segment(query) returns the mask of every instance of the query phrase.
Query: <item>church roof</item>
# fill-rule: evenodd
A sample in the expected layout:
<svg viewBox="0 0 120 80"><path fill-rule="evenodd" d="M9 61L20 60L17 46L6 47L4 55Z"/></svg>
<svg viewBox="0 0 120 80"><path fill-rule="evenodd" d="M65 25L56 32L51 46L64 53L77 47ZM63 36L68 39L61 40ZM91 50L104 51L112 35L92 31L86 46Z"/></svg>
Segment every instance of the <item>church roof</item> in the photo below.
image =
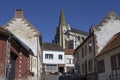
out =
<svg viewBox="0 0 120 80"><path fill-rule="evenodd" d="M54 51L63 51L63 48L58 45L55 43L46 43L48 42L42 44L42 46L43 50Z"/></svg>
<svg viewBox="0 0 120 80"><path fill-rule="evenodd" d="M97 56L103 55L103 54L107 53L107 52L112 50L118 47L120 47L120 32L116 34L111 38L111 39L101 51Z"/></svg>
<svg viewBox="0 0 120 80"><path fill-rule="evenodd" d="M71 28L70 32L79 33L80 34L89 35L89 33L84 31L73 28Z"/></svg>
<svg viewBox="0 0 120 80"><path fill-rule="evenodd" d="M63 25L67 26L64 15L64 10L62 9L60 13L59 22L59 26L63 26Z"/></svg>

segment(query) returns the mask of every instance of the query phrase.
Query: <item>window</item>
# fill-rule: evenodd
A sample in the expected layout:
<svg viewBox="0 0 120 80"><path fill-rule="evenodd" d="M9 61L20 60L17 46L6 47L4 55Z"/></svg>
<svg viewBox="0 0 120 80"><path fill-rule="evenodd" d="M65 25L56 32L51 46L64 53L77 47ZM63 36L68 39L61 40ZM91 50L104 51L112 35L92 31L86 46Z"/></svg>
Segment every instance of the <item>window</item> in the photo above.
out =
<svg viewBox="0 0 120 80"><path fill-rule="evenodd" d="M68 47L69 49L73 49L74 43L73 45L73 40L69 40L71 41L68 41Z"/></svg>
<svg viewBox="0 0 120 80"><path fill-rule="evenodd" d="M84 57L84 48L82 48L82 57Z"/></svg>
<svg viewBox="0 0 120 80"><path fill-rule="evenodd" d="M89 53L93 52L92 51L92 41L90 40L88 45L89 47Z"/></svg>
<svg viewBox="0 0 120 80"><path fill-rule="evenodd" d="M73 59L71 59L67 58L66 63L69 64L73 64Z"/></svg>
<svg viewBox="0 0 120 80"><path fill-rule="evenodd" d="M92 60L89 60L88 63L88 69L90 73L93 69L93 64Z"/></svg>
<svg viewBox="0 0 120 80"><path fill-rule="evenodd" d="M119 69L120 69L120 53L117 54L112 56L111 57L111 64L112 70Z"/></svg>
<svg viewBox="0 0 120 80"><path fill-rule="evenodd" d="M77 36L77 37L80 42L80 36Z"/></svg>
<svg viewBox="0 0 120 80"><path fill-rule="evenodd" d="M80 37L82 38L82 42L83 41L86 39L84 37Z"/></svg>
<svg viewBox="0 0 120 80"><path fill-rule="evenodd" d="M98 61L98 72L101 73L105 72L104 60L100 60L102 61Z"/></svg>
<svg viewBox="0 0 120 80"><path fill-rule="evenodd" d="M87 54L87 46L85 44L85 57Z"/></svg>
<svg viewBox="0 0 120 80"><path fill-rule="evenodd" d="M82 65L82 73L85 73L85 66L83 62Z"/></svg>
<svg viewBox="0 0 120 80"><path fill-rule="evenodd" d="M62 60L62 55L59 55L59 59Z"/></svg>
<svg viewBox="0 0 120 80"><path fill-rule="evenodd" d="M45 54L45 59L53 59L53 54Z"/></svg>
<svg viewBox="0 0 120 80"><path fill-rule="evenodd" d="M32 61L32 66L35 67L36 67L36 59L33 58Z"/></svg>
<svg viewBox="0 0 120 80"><path fill-rule="evenodd" d="M58 70L57 65L47 64L46 63L45 70L46 71L57 72Z"/></svg>

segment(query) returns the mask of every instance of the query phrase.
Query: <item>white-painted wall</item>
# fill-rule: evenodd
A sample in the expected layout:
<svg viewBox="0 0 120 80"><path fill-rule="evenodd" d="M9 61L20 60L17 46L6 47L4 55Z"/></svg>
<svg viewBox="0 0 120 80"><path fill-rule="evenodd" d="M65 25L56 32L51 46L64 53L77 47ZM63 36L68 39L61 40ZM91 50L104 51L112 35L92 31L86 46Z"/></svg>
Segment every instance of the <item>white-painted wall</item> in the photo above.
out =
<svg viewBox="0 0 120 80"><path fill-rule="evenodd" d="M120 32L120 20L116 20L113 18L110 19L106 21L108 22L104 23L103 22L103 26L96 26L98 27L102 30L97 30L99 31L95 30L95 32L96 37L98 48L99 46L98 50L98 54L100 52L107 43L113 36L114 35L119 32Z"/></svg>
<svg viewBox="0 0 120 80"><path fill-rule="evenodd" d="M69 59L73 60L74 59L73 55L65 55L65 72L67 72L67 67L71 67L74 68L74 63L70 64L68 64L67 60ZM72 62L73 62L73 61L72 60Z"/></svg>
<svg viewBox="0 0 120 80"><path fill-rule="evenodd" d="M10 31L22 41L29 47L30 47L34 54L34 56L38 56L36 57L32 57L32 60L33 58L35 62L31 62L34 63L35 63L36 66L34 67L32 63L31 66L32 64L31 70L32 68L32 72L34 72L34 75L36 75L32 78L37 79L35 78L34 77L38 77L37 76L37 73L40 77L40 73L38 72L41 72L41 68L42 66L39 60L40 60L39 55L41 54L41 50L40 46L39 42L40 44L39 40L39 36L34 36L38 34L37 30L36 32L35 29L31 29L34 27L31 28L31 24L30 26L29 23L27 23L24 19L20 18L16 18L13 20L10 21L12 22L8 22L6 27L6 24L4 27ZM32 61L31 58L30 61Z"/></svg>
<svg viewBox="0 0 120 80"><path fill-rule="evenodd" d="M120 47L117 48L99 57L97 57L97 61L103 60L104 59L105 68L105 72L103 73L98 73L98 80L108 80L110 75L112 71L111 64L111 56L116 54L120 53ZM118 71L119 73L120 75L120 70ZM115 74L115 70L114 73L112 74Z"/></svg>
<svg viewBox="0 0 120 80"><path fill-rule="evenodd" d="M43 51L43 63L46 64L65 64L65 59L64 61L65 56L64 58L64 52L62 51ZM53 54L53 59L45 59L45 54ZM62 55L62 61L60 58L59 60L59 55Z"/></svg>

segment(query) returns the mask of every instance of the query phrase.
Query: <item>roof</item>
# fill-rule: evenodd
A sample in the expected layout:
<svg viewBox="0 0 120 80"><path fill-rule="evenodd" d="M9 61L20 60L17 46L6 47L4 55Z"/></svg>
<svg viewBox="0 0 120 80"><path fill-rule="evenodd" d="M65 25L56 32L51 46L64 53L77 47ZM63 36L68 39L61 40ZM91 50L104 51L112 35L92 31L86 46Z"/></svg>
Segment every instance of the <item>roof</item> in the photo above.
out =
<svg viewBox="0 0 120 80"><path fill-rule="evenodd" d="M27 27L30 27L30 29L33 29L33 32L37 32L36 36L41 36L40 32L36 29L36 27L31 24L24 16L24 11L20 9L16 9L18 10L15 10L14 17L11 19L3 26L4 28L9 27L9 23L14 23L11 21L15 21L17 19L22 19L22 22L23 20L26 25L27 23Z"/></svg>
<svg viewBox="0 0 120 80"><path fill-rule="evenodd" d="M112 50L118 47L120 47L120 32L116 34L111 38L111 39L101 51L97 56L103 55L103 54L107 53L107 52Z"/></svg>
<svg viewBox="0 0 120 80"><path fill-rule="evenodd" d="M10 31L3 29L5 28L0 27L0 34L2 34L8 36L12 36L13 35Z"/></svg>
<svg viewBox="0 0 120 80"><path fill-rule="evenodd" d="M65 55L73 55L74 51L74 49L70 49L66 48L64 49Z"/></svg>
<svg viewBox="0 0 120 80"><path fill-rule="evenodd" d="M60 13L59 22L59 26L63 26L63 25L67 26L64 15L64 10L62 9Z"/></svg>
<svg viewBox="0 0 120 80"><path fill-rule="evenodd" d="M55 43L43 43L42 46L43 50L44 50L57 51L63 51L63 48L58 45Z"/></svg>
<svg viewBox="0 0 120 80"><path fill-rule="evenodd" d="M78 33L81 34L85 35L89 35L89 33L84 31L73 28L71 28L70 32Z"/></svg>
<svg viewBox="0 0 120 80"><path fill-rule="evenodd" d="M110 10L106 16L97 24L95 28L96 30L100 30L99 26L103 26L105 22L106 23L109 19L115 18L114 19L120 20L120 16L119 16L112 10Z"/></svg>
<svg viewBox="0 0 120 80"><path fill-rule="evenodd" d="M0 34L4 35L11 38L8 39L11 40L15 40L13 41L17 42L17 44L18 44L23 48L28 51L32 56L33 54L32 50L19 39L9 31L4 29L5 28L0 27Z"/></svg>

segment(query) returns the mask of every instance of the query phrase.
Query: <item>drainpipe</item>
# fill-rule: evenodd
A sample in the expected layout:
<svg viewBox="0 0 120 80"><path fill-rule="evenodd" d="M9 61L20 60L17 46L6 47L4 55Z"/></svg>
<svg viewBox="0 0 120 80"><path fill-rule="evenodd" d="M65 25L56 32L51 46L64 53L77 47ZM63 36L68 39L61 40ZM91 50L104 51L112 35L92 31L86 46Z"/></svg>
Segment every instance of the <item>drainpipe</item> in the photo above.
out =
<svg viewBox="0 0 120 80"><path fill-rule="evenodd" d="M93 37L93 41L94 45L93 47L94 51L93 49L94 53L94 64L95 76L95 80L99 79L98 78L98 74L97 67L97 60L95 55L96 53L96 49L95 44L96 46L95 40L95 36L94 32L92 33Z"/></svg>
<svg viewBox="0 0 120 80"><path fill-rule="evenodd" d="M9 39L12 37L10 36L9 36L6 42L6 49L5 62L5 71L4 76L5 80L7 80L7 73L8 63L8 59L9 47Z"/></svg>
<svg viewBox="0 0 120 80"><path fill-rule="evenodd" d="M38 39L39 41L39 37L37 35L37 80L39 79L39 72L38 65L39 53L38 49L39 45L38 46L39 42Z"/></svg>

